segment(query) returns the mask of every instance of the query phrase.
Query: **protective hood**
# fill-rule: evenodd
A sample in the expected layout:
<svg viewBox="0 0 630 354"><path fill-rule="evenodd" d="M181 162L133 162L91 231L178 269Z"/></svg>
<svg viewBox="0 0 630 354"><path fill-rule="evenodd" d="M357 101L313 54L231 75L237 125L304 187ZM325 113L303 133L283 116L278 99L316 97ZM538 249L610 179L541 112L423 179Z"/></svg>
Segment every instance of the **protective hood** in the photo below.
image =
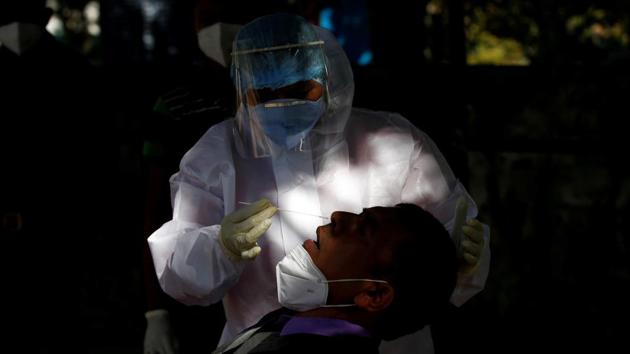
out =
<svg viewBox="0 0 630 354"><path fill-rule="evenodd" d="M270 142L259 122L245 103L246 90L251 87L276 87L310 79L320 82L324 87L325 112L312 127L304 139L306 143L301 143L294 149L305 150L325 150L341 140L343 131L350 115L354 89L352 70L347 56L332 34L323 28L304 22L294 26L299 28L298 33L291 36L280 36L268 34L261 35L263 40L255 40L261 44L256 45L240 31L233 44L232 75L238 92L237 99L240 103L236 112L234 135L238 153L244 157L263 157L273 155L275 149L281 149ZM292 56L277 56L273 60L267 59L270 55L266 52L276 50L277 47L290 48ZM260 51L267 56L261 65L260 61L243 61L240 54L252 54L252 50L258 55ZM296 68L283 76L276 70L265 70L264 74L257 74L266 66L277 68L279 64ZM256 24L259 19L242 28L251 32L252 24ZM246 70L257 65L258 70ZM284 15L290 19L298 16Z"/></svg>

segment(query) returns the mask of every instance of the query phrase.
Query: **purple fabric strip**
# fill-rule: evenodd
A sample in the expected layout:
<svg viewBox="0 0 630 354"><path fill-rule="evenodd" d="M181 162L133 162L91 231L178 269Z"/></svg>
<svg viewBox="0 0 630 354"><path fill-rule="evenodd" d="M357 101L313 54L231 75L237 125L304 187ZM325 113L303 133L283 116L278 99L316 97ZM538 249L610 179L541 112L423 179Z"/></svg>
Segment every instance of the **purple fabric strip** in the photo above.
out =
<svg viewBox="0 0 630 354"><path fill-rule="evenodd" d="M292 317L284 326L280 334L282 336L294 334L312 334L326 336L355 335L365 337L371 337L370 332L358 325L344 320L318 317Z"/></svg>

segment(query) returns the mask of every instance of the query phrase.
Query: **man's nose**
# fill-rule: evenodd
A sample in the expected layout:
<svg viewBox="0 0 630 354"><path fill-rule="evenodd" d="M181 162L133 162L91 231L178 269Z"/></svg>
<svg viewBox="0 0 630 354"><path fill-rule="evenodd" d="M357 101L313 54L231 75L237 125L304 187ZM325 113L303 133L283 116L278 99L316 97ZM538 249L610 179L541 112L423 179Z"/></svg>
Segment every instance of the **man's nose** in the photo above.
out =
<svg viewBox="0 0 630 354"><path fill-rule="evenodd" d="M345 217L345 214L347 214L347 212L339 211L334 211L331 215L330 219L333 224L338 224L342 222Z"/></svg>
<svg viewBox="0 0 630 354"><path fill-rule="evenodd" d="M333 230L337 231L342 230L348 230L356 225L356 221L358 221L358 215L347 212L341 211L334 211L331 216L331 221L333 228Z"/></svg>

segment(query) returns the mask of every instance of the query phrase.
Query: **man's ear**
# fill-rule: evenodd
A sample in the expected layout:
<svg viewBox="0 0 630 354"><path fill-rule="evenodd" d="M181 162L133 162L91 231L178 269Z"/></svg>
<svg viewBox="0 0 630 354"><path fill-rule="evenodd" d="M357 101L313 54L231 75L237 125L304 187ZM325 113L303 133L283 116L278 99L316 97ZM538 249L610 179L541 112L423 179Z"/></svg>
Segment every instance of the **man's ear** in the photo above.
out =
<svg viewBox="0 0 630 354"><path fill-rule="evenodd" d="M372 283L367 286L358 294L354 297L354 301L357 306L368 311L381 311L389 307L393 300L395 293L393 287L387 283Z"/></svg>

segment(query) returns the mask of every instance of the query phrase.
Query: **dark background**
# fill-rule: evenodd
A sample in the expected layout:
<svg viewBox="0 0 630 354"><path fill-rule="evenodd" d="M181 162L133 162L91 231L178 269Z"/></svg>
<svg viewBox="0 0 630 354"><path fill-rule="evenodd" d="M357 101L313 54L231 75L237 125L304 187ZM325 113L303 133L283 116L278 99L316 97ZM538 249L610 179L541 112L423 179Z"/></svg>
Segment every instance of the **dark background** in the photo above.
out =
<svg viewBox="0 0 630 354"><path fill-rule="evenodd" d="M277 11L293 12L334 29L353 61L356 87L355 106L400 112L434 139L479 206L481 220L492 227L492 264L485 290L433 328L436 353L572 351L626 352L630 316L629 217L630 181L626 176L630 84L630 3L626 1L539 0L429 1L231 1L213 1L216 20L242 24L262 14ZM3 176L19 176L3 182L4 201L9 193L14 204L3 203L3 302L9 313L7 324L21 336L10 336L20 352L140 353L145 327L144 311L158 307L169 308L185 352L203 352L213 348L222 327L222 307L187 308L155 292L155 280L147 258L145 238L170 217L168 177L177 170L178 160L208 127L231 114L231 91L223 70L207 65L197 48L192 19L193 1L155 0L101 0L98 20L89 20L84 10L89 0L55 1L56 39L84 57L85 65L41 55L35 69L10 70L12 63L0 61L2 96ZM177 87L200 96L207 94L221 107L199 115L156 109L156 102ZM25 214L23 229L12 228L13 208Z"/></svg>

